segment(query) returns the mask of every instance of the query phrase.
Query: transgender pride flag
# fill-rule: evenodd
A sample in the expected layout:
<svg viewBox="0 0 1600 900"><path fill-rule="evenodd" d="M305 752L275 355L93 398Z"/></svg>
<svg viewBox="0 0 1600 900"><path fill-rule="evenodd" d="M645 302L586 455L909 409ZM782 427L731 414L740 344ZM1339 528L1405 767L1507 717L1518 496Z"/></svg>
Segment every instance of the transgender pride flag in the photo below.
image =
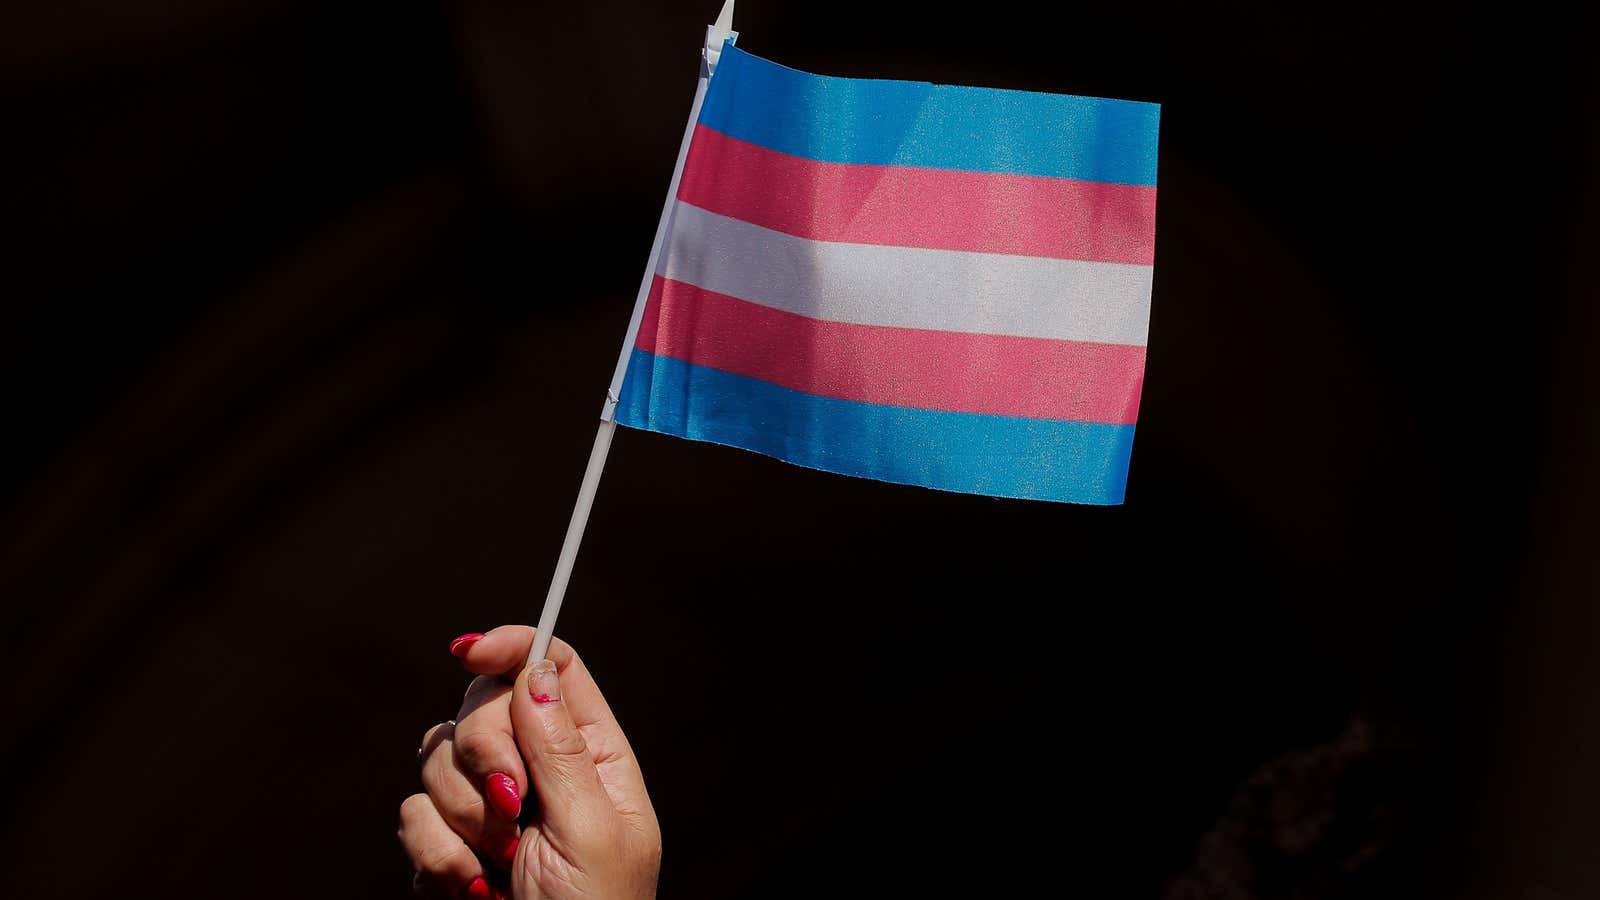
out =
<svg viewBox="0 0 1600 900"><path fill-rule="evenodd" d="M750 450L835 473L977 494L1099 504L1122 502L1142 385L1152 280L1159 106L1147 103L921 83L811 76L745 53L726 43L704 98L615 411L618 424Z"/></svg>

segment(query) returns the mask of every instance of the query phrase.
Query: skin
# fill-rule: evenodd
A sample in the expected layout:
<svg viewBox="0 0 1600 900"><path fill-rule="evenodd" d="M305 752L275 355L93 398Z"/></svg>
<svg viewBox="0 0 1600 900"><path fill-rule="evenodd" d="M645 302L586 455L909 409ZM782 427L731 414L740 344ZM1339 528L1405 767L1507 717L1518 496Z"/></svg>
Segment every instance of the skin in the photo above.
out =
<svg viewBox="0 0 1600 900"><path fill-rule="evenodd" d="M558 639L552 642L548 661L523 669L535 630L525 626L504 626L490 631L464 651L463 664L477 676L468 689L454 727L444 723L429 730L421 743L423 792L410 796L401 804L399 838L416 871L415 891L425 897L483 897L508 894L518 900L630 900L654 897L661 852L660 831L636 758L594 680L573 649ZM516 782L525 828L489 802L489 780L498 773Z"/></svg>

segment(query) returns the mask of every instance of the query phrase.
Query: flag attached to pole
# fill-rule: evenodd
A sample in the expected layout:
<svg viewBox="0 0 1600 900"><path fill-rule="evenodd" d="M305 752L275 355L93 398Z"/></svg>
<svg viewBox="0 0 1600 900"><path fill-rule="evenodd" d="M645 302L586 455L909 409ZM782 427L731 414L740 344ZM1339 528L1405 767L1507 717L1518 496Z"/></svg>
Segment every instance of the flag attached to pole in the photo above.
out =
<svg viewBox="0 0 1600 900"><path fill-rule="evenodd" d="M749 55L729 42L722 47L693 134L613 413L618 424L751 450L825 471L960 492L1112 505L1123 499L1143 377L1154 251L1158 106L1150 103L922 83L812 76Z"/></svg>

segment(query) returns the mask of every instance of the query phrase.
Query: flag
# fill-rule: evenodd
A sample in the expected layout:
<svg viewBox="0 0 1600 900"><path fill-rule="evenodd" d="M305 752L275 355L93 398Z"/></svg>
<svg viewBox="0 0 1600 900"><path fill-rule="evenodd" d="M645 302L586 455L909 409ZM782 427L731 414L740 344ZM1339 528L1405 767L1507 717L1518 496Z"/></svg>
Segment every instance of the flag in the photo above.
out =
<svg viewBox="0 0 1600 900"><path fill-rule="evenodd" d="M741 51L729 41L705 92L615 411L620 425L751 450L807 467L860 477L986 495L1098 504L1122 503L1141 391L1152 283L1159 106L1147 103L1031 92L809 75Z"/></svg>

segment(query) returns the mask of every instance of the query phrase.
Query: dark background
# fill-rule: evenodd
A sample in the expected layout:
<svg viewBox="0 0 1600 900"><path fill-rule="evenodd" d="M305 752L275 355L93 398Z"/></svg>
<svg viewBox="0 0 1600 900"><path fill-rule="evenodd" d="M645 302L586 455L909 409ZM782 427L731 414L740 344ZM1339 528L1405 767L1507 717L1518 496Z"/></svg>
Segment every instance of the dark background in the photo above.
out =
<svg viewBox="0 0 1600 900"><path fill-rule="evenodd" d="M821 474L732 450L624 430L617 438L559 629L594 669L641 758L665 832L664 896L715 897L946 893L1187 898L1453 896L1572 898L1600 896L1600 664L1594 529L1600 440L1594 393L1597 88L1594 14L1575 5L1235 2L968 7L747 0L737 12L742 47L801 69L1159 100L1164 104L1157 278L1143 409L1125 508L1098 509L952 495ZM61 0L12 6L0 31L7 216L0 290L5 449L0 585L9 624L0 673L5 728L0 879L8 896L406 896L411 873L392 836L423 729L453 714L466 679L445 649L454 634L537 617L694 89L698 44L717 1L565 4Z"/></svg>

